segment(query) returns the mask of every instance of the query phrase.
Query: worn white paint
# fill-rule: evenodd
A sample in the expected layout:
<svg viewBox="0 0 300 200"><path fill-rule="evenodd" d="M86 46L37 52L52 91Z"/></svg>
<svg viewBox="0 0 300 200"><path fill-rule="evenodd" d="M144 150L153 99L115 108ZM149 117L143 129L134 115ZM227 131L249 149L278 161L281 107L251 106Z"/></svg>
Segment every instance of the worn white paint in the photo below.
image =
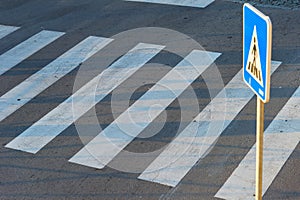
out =
<svg viewBox="0 0 300 200"><path fill-rule="evenodd" d="M0 25L0 39L15 31L19 29L19 27L11 26L4 25Z"/></svg>
<svg viewBox="0 0 300 200"><path fill-rule="evenodd" d="M0 75L1 75L27 58L46 46L60 37L65 33L60 32L44 30L40 32L21 43L16 46L8 51L1 55L0 56Z"/></svg>
<svg viewBox="0 0 300 200"><path fill-rule="evenodd" d="M34 74L12 89L2 96L0 98L0 121L4 119L46 89L78 66L78 65L86 60L113 40L107 38L93 37L93 36L87 38L65 53L43 68Z"/></svg>
<svg viewBox="0 0 300 200"><path fill-rule="evenodd" d="M62 103L26 130L20 135L9 143L6 147L31 153L36 153L69 126L77 119L105 97L114 89L132 75L158 53L164 48L164 46L141 43L127 53L100 74L90 81ZM73 113L72 106L79 108ZM101 79L101 84L97 87ZM74 54L72 58L76 57Z"/></svg>
<svg viewBox="0 0 300 200"><path fill-rule="evenodd" d="M216 58L220 56L220 53L208 52L204 51L194 50L183 60L151 88L145 94L123 113L112 123L100 133L75 155L69 160L71 162L100 169L104 167L138 135L163 111L198 77L213 63Z"/></svg>
<svg viewBox="0 0 300 200"><path fill-rule="evenodd" d="M264 134L264 144L263 167L263 194L265 193L281 169L300 141L300 86L298 88L286 104L281 110L266 130ZM240 199L247 200L253 199L253 194L255 194L256 147L256 145L254 145L238 166L220 189L215 196L216 197L224 199L236 200Z"/></svg>
<svg viewBox="0 0 300 200"><path fill-rule="evenodd" d="M222 132L226 129L231 122L251 99L254 95L252 91L244 83L242 79L242 69L225 87L203 110L168 146L148 167L139 177L140 179L175 187L196 163L199 159L205 155L206 153L213 145ZM225 116L225 122L221 130L216 130L214 124L215 123L221 123ZM272 73L276 70L281 63L272 61ZM226 103L226 109L225 111L221 105ZM224 94L227 97L224 99ZM195 132L199 131L196 135ZM175 156L178 159L174 159Z"/></svg>
<svg viewBox="0 0 300 200"><path fill-rule="evenodd" d="M191 7L204 8L206 7L213 2L215 1L213 0L126 0L124 1L139 2L149 3L164 4L171 5L182 6Z"/></svg>

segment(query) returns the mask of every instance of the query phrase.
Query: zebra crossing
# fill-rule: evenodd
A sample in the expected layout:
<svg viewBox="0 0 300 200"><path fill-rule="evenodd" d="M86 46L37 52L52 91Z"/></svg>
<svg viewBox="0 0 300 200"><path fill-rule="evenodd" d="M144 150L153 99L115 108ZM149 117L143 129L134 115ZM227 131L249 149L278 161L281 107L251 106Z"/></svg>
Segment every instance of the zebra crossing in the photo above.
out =
<svg viewBox="0 0 300 200"><path fill-rule="evenodd" d="M74 94L30 127L6 146L7 147L32 153L36 153L69 126L82 115L111 92L115 88L141 67L161 50L163 46L147 44L138 44L138 45L117 61L110 67L90 81ZM94 92L100 79L104 77L106 85L96 91L96 102L91 94L94 94ZM77 107L82 109L77 110L75 118L73 118L72 107L73 98ZM146 53L139 51L146 48L151 48ZM128 60L133 61L133 63L128 62ZM112 79L112 75L117 78ZM140 56L144 53L143 57ZM36 133L40 133L37 136Z"/></svg>
<svg viewBox="0 0 300 200"><path fill-rule="evenodd" d="M218 53L207 53L202 51L194 50L182 61L138 100L129 108L123 113L101 133L99 134L74 156L70 160L70 162L94 167L100 169L104 168L109 162L137 136L164 110L199 76L205 71L220 54ZM158 102L161 108L151 108L151 118L147 120L147 114L149 111L149 107ZM127 121L130 117L130 113L134 113L132 121ZM127 130L130 135L124 134L124 130ZM158 96L158 99L153 100L153 96ZM137 123L137 125L132 123L133 122Z"/></svg>
<svg viewBox="0 0 300 200"><path fill-rule="evenodd" d="M300 115L300 87L298 87L289 100L265 131L264 140L264 160L263 167L264 171L263 176L263 194L265 193L289 157L295 149L300 140L300 121L299 123ZM215 196L219 198L228 199L252 199L251 197L255 192L255 179L256 147L254 145L229 178L224 185L223 185Z"/></svg>
<svg viewBox="0 0 300 200"><path fill-rule="evenodd" d="M171 70L156 84L107 127L71 158L69 162L99 169L103 169L123 149L164 110L198 77L215 61L222 55L221 53L193 50L184 60L180 62ZM254 95L251 90L243 84L241 70L234 77L204 109L167 147L138 177L138 179L175 187L205 154L211 146L241 111L250 101ZM155 44L139 43L102 72L83 86L72 95L7 144L6 148L18 150L34 154L38 152L88 111L164 49L165 46ZM73 70L111 43L113 39L101 37L89 36L59 57L0 97L0 122L5 119ZM264 192L268 188L300 140L299 114L300 94L299 87L267 129L265 138L267 142L265 155L267 159L266 166L273 166L271 172L265 174ZM255 147L254 145L245 158L216 194L216 197L227 199L238 198L244 199L251 198L254 181L254 157ZM66 33L60 32L43 30L0 56L0 74L2 75L25 60L31 55L39 51ZM221 127L217 128L209 135L204 135L202 131L206 133L208 128L207 122L220 120L225 117L225 124ZM0 39L19 29L19 27L0 25ZM144 118L146 111L155 102L163 106L156 108L151 108L151 118ZM127 121L129 113L137 118L133 120L140 125L132 127ZM274 151L267 151L275 147L270 145L277 144L276 148L281 149L280 157L276 159ZM272 73L282 64L278 61L272 61ZM132 134L129 136L124 134L120 128L120 124ZM199 126L196 139L191 137L195 129L195 125ZM187 143L190 149L181 156L177 153L186 148ZM71 109L74 103L78 109L75 116ZM227 111L222 110L220 104L227 103ZM218 113L214 119L209 117L211 112ZM113 148L108 140L117 144L118 148ZM161 86L172 89L176 93L171 93ZM97 86L100 79L105 85ZM278 133L281 127L288 127ZM278 142L286 140L285 143ZM157 98L153 99L154 94Z"/></svg>
<svg viewBox="0 0 300 200"><path fill-rule="evenodd" d="M204 156L211 146L217 139L224 130L228 127L230 123L250 100L254 95L243 83L242 78L242 69L234 77L225 87L184 130L171 142L166 150L161 153L149 166L139 177L141 179L155 182L175 187L188 172L195 165L198 160ZM225 116L225 122L222 127L218 127L213 131L208 131L207 121L220 121L222 120L220 116ZM182 150L185 143L187 143L191 146L187 152L176 159L176 162L171 162L166 165L168 158L173 158L177 156L177 152ZM198 128L201 132L209 134L199 134L199 136L194 139L192 136L195 129L195 121L200 124ZM281 62L273 61L272 64L272 73L280 66ZM164 168L158 172L150 168L168 166L167 168ZM212 117L208 114L211 112L220 114ZM225 103L226 101L226 108L225 112L221 105ZM203 143L205 145L198 145Z"/></svg>
<svg viewBox="0 0 300 200"><path fill-rule="evenodd" d="M0 120L1 121L14 112L33 98L53 84L65 75L75 69L79 64L83 62L94 54L109 43L111 39L102 38L94 37L88 37L77 45L49 64L45 67L28 78L20 84L6 93L2 96L0 98L1 103L0 108L1 109ZM11 59L14 60L13 58L14 54L12 54ZM9 65L12 67L15 65ZM5 62L5 59L2 60ZM21 62L21 58L19 61Z"/></svg>

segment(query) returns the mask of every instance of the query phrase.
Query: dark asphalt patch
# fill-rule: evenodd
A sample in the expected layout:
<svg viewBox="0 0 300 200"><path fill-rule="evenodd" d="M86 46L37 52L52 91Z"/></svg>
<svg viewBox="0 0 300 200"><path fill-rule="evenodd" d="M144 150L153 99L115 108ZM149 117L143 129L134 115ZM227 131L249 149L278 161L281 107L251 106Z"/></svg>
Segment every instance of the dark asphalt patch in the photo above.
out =
<svg viewBox="0 0 300 200"><path fill-rule="evenodd" d="M238 0L234 0L234 2L239 2L250 3L254 5L266 5L280 7L295 9L300 9L300 0L244 0L242 1Z"/></svg>

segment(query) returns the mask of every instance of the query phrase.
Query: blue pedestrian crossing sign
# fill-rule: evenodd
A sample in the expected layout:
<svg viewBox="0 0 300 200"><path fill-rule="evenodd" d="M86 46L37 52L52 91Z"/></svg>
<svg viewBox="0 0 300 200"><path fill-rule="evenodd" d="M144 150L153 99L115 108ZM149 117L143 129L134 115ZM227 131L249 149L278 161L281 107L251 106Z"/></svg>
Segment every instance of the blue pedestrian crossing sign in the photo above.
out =
<svg viewBox="0 0 300 200"><path fill-rule="evenodd" d="M245 82L256 94L264 103L268 103L270 96L270 75L271 61L272 25L270 19L258 10L249 4L245 2L243 9L243 77Z"/></svg>

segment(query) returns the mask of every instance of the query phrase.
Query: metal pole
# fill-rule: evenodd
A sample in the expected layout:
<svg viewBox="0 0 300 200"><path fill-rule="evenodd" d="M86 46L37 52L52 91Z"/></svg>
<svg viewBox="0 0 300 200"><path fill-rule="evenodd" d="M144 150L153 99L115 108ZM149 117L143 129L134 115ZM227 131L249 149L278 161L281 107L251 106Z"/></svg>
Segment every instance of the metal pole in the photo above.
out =
<svg viewBox="0 0 300 200"><path fill-rule="evenodd" d="M264 121L264 104L257 96L257 113L256 136L256 192L255 197L256 195L256 200L262 200L262 194L263 168L263 149Z"/></svg>

